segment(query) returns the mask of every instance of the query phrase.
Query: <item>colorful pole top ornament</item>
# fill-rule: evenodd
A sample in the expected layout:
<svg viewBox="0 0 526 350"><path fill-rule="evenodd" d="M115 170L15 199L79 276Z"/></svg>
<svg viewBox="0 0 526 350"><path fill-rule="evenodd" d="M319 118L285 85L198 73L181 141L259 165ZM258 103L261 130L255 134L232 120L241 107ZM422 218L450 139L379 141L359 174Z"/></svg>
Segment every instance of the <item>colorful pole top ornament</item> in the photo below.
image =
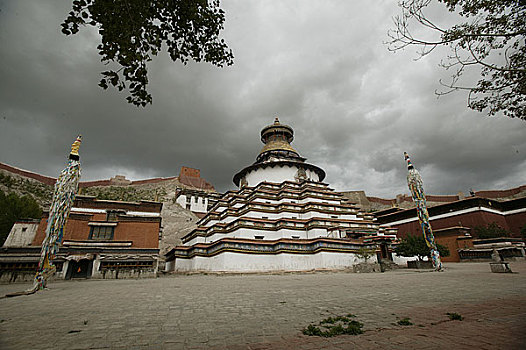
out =
<svg viewBox="0 0 526 350"><path fill-rule="evenodd" d="M71 150L69 158L71 159L78 160L80 159L79 154L79 150L82 139L82 135L78 135L71 147Z"/></svg>
<svg viewBox="0 0 526 350"><path fill-rule="evenodd" d="M436 271L442 271L442 264L436 243L429 220L429 215L427 209L426 199L423 186L423 182L421 176L412 164L408 154L404 151L404 156L407 163L408 172L407 177L407 182L414 202L416 207L417 213L426 243L430 250L433 266Z"/></svg>

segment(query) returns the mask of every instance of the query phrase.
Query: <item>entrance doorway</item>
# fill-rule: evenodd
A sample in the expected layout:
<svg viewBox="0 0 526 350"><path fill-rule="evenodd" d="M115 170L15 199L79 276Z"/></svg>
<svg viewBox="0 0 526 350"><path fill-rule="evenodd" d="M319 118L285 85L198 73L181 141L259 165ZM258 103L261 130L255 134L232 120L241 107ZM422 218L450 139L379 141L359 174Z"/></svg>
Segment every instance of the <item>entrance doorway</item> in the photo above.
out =
<svg viewBox="0 0 526 350"><path fill-rule="evenodd" d="M82 259L78 261L78 262L74 260L70 260L69 263L68 269L66 274L65 279L80 278L87 278L91 277L93 262L94 261L86 259Z"/></svg>

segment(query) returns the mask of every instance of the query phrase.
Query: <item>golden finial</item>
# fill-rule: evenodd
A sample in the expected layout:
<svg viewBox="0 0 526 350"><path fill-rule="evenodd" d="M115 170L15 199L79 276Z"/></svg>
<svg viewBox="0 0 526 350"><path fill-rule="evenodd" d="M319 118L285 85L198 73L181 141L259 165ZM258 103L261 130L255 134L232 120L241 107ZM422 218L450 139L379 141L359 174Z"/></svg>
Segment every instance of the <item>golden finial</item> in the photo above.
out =
<svg viewBox="0 0 526 350"><path fill-rule="evenodd" d="M78 135L75 141L72 145L70 154L75 156L79 156L79 153L78 153L80 145L82 140L82 136L80 135Z"/></svg>
<svg viewBox="0 0 526 350"><path fill-rule="evenodd" d="M275 123L275 125L280 124L279 119L278 117L275 117L274 125Z"/></svg>

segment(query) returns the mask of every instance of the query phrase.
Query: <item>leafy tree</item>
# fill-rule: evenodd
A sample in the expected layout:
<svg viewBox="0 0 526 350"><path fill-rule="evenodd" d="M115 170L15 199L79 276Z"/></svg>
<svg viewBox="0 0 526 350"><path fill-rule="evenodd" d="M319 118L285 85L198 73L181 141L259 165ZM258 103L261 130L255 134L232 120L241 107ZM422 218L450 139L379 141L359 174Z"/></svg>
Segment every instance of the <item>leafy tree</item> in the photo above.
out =
<svg viewBox="0 0 526 350"><path fill-rule="evenodd" d="M361 258L367 263L368 259L372 257L372 256L376 254L376 250L374 249L362 247L357 250L356 255Z"/></svg>
<svg viewBox="0 0 526 350"><path fill-rule="evenodd" d="M503 237L509 237L511 233L500 226L495 222L493 222L485 226L478 226L474 228L475 233L478 238L483 239Z"/></svg>
<svg viewBox="0 0 526 350"><path fill-rule="evenodd" d="M526 0L401 0L398 5L402 10L402 14L394 18L395 28L389 31L389 50L396 51L409 46L420 46L419 57L426 56L438 47L448 46L452 52L441 63L442 68L454 71L449 82L439 81L445 89L435 93L442 95L461 90L468 90L468 107L492 116L501 111L506 116L526 120L526 49L525 45L526 25ZM453 20L458 23L451 26L441 26L426 12L437 3L443 4L451 14L447 21ZM481 78L475 83L462 84L459 78L474 70ZM421 29L432 36L425 38L414 36L414 24Z"/></svg>
<svg viewBox="0 0 526 350"><path fill-rule="evenodd" d="M423 261L423 258L427 256L427 257L431 258L430 253L430 249L427 245L423 236L419 235L415 236L415 235L408 234L406 238L403 238L399 244L395 247L395 253L401 256L410 257L417 256L420 261ZM437 246L440 256L449 256L451 251L445 246L437 244Z"/></svg>
<svg viewBox="0 0 526 350"><path fill-rule="evenodd" d="M4 243L13 225L17 220L27 218L41 218L42 212L37 202L32 197L27 195L20 197L14 193L10 193L6 195L3 191L0 191L0 247Z"/></svg>
<svg viewBox="0 0 526 350"><path fill-rule="evenodd" d="M225 19L224 12L219 6L219 0L74 0L72 10L62 24L62 32L66 35L76 34L82 24L97 27L101 36L101 43L97 47L103 63L113 62L120 68L104 71L99 86L106 90L110 84L120 91L127 89L129 93L127 101L137 106L145 106L152 103L152 97L147 91L147 63L162 50L165 44L170 57L174 62L178 60L185 64L191 59L197 62L204 61L220 67L233 64L233 55L223 39L219 39L219 33L224 28L223 24Z"/></svg>

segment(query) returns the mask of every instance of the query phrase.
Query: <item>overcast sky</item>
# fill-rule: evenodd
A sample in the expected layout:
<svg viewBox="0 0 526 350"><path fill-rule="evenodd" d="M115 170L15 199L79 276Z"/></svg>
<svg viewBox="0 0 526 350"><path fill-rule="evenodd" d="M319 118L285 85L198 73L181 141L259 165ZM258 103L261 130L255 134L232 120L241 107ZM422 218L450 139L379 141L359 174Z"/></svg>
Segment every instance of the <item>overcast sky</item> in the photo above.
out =
<svg viewBox="0 0 526 350"><path fill-rule="evenodd" d="M221 69L206 63L182 65L171 61L165 54L156 57L149 66L149 90L153 95L154 105L141 109L127 103L124 94L99 88L100 72L105 69L95 49L100 40L96 30L84 28L78 35L67 37L60 33L60 24L70 10L70 1L0 1L0 162L56 177L63 167L70 145L79 132L83 135L81 154L84 180L106 179L120 173L131 179L178 175L181 165L194 167L221 192L234 188L232 176L253 161L262 147L258 132L277 116L295 130L294 147L310 162L323 168L327 172L326 182L338 190L364 190L368 195L389 197L408 192L403 152L407 151L422 174L427 194L454 194L460 191L512 188L526 183L526 122L503 117L489 118L466 108L466 93L451 94L437 99L434 93L440 78L446 79L449 73L438 67L443 51L415 62L416 48L393 54L384 45L394 15L399 12L395 0L331 1L267 1L229 0L221 3L226 12L224 37L236 56L234 66Z"/></svg>

